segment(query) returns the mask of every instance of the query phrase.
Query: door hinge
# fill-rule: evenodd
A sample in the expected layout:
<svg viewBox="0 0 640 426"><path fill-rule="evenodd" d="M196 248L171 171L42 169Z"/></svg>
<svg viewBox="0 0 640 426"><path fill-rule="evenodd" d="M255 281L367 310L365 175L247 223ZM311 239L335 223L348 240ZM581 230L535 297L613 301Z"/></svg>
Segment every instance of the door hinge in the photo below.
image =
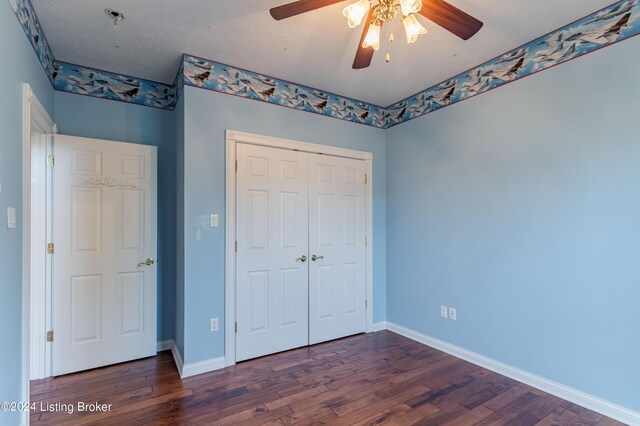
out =
<svg viewBox="0 0 640 426"><path fill-rule="evenodd" d="M53 155L48 155L47 158L47 164L49 167L53 167L55 162L54 157Z"/></svg>
<svg viewBox="0 0 640 426"><path fill-rule="evenodd" d="M54 340L54 336L53 331L48 331L46 337L46 341L49 342L53 342Z"/></svg>
<svg viewBox="0 0 640 426"><path fill-rule="evenodd" d="M235 241L235 250L237 253L238 249L238 243L239 242Z"/></svg>
<svg viewBox="0 0 640 426"><path fill-rule="evenodd" d="M54 254L55 250L55 248L54 243L48 243L47 246L47 253L50 254Z"/></svg>
<svg viewBox="0 0 640 426"><path fill-rule="evenodd" d="M235 164L235 170L237 173L238 169L238 162L236 159Z"/></svg>
<svg viewBox="0 0 640 426"><path fill-rule="evenodd" d="M238 325L236 321L235 323L235 333L237 333L238 329Z"/></svg>
<svg viewBox="0 0 640 426"><path fill-rule="evenodd" d="M369 238L365 237L364 242L365 247L369 246L368 245L368 239Z"/></svg>
<svg viewBox="0 0 640 426"><path fill-rule="evenodd" d="M365 186L368 182L368 177L366 173L364 176L364 180Z"/></svg>
<svg viewBox="0 0 640 426"><path fill-rule="evenodd" d="M369 301L365 300L365 310L369 309L368 308L368 302Z"/></svg>

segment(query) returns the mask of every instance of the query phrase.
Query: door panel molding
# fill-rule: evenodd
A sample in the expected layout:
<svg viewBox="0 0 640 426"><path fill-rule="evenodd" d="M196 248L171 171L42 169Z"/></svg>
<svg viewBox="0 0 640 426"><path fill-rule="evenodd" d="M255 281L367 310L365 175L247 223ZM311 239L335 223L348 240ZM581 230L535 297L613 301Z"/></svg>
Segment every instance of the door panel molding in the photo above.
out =
<svg viewBox="0 0 640 426"><path fill-rule="evenodd" d="M236 145L240 143L312 153L360 160L364 160L367 182L365 186L366 246L366 264L365 268L367 309L366 316L366 332L373 332L373 268L372 264L373 252L373 226L372 221L373 199L373 153L348 149L268 136L226 129L226 165L225 228L225 358L227 367L236 363L236 219ZM283 176L287 170L282 170ZM348 175L343 179L349 179Z"/></svg>

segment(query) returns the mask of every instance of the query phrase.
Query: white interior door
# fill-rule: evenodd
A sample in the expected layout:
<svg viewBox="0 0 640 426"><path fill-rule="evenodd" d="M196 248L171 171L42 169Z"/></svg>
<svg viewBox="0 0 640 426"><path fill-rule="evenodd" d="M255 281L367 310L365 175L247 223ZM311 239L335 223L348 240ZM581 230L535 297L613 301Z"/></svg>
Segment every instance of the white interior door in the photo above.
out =
<svg viewBox="0 0 640 426"><path fill-rule="evenodd" d="M155 355L156 351L157 248L156 243L157 224L156 175L157 152L155 147L75 137L55 135L53 146L55 161L52 187L53 237L55 252L52 256L52 301L54 338L53 347L53 376Z"/></svg>
<svg viewBox="0 0 640 426"><path fill-rule="evenodd" d="M237 199L236 314L237 327L236 344L236 360L240 361L302 346L308 345L308 154L292 151L241 144L237 144Z"/></svg>
<svg viewBox="0 0 640 426"><path fill-rule="evenodd" d="M309 211L309 250L310 256L309 339L312 344L360 333L366 331L366 255L365 166L364 161L316 154L310 154L309 195L310 202Z"/></svg>

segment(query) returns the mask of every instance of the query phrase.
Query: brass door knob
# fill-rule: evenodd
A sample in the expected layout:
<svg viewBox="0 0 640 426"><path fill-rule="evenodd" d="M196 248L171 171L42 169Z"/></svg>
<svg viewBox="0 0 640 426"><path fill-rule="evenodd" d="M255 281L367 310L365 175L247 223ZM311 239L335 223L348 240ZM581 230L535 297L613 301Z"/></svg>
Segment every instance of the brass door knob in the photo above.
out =
<svg viewBox="0 0 640 426"><path fill-rule="evenodd" d="M296 257L296 261L306 262L307 258L306 255L303 255L297 258Z"/></svg>
<svg viewBox="0 0 640 426"><path fill-rule="evenodd" d="M319 260L324 259L324 256L316 256L315 254L313 255L312 255L311 259L312 261L316 261Z"/></svg>
<svg viewBox="0 0 640 426"><path fill-rule="evenodd" d="M138 263L138 267L143 266L150 266L154 265L155 261L153 260L155 259L149 258L144 261L145 262Z"/></svg>

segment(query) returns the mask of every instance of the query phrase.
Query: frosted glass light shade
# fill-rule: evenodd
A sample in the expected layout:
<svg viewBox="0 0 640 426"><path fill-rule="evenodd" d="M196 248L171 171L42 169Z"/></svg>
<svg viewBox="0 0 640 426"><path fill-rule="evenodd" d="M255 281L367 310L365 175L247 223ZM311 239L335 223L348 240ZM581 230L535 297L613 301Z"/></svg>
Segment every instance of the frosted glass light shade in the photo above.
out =
<svg viewBox="0 0 640 426"><path fill-rule="evenodd" d="M420 0L400 0L401 10L404 17L413 13L417 13L421 10L422 6L422 1Z"/></svg>
<svg viewBox="0 0 640 426"><path fill-rule="evenodd" d="M414 43L417 39L419 35L428 33L427 31L418 21L414 14L410 14L403 18L403 22L407 38L407 43L409 44Z"/></svg>
<svg viewBox="0 0 640 426"><path fill-rule="evenodd" d="M372 47L375 51L379 50L380 42L380 36L381 26L377 23L370 26L363 42L362 47L365 48Z"/></svg>
<svg viewBox="0 0 640 426"><path fill-rule="evenodd" d="M371 6L370 0L360 0L348 6L343 9L343 15L347 18L349 27L354 28L360 24L369 11Z"/></svg>

